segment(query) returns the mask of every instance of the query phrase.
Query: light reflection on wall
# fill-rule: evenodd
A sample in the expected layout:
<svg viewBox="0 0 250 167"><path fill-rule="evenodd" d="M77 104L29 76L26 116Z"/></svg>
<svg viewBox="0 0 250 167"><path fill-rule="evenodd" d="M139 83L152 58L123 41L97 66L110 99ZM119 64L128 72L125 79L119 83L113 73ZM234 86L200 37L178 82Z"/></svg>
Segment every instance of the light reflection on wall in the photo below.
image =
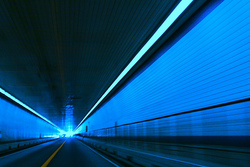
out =
<svg viewBox="0 0 250 167"><path fill-rule="evenodd" d="M24 110L18 106L11 103L3 98L0 98L0 142L24 140L29 139L34 139L48 137L55 137L61 132L57 127L53 126L47 122L36 116Z"/></svg>

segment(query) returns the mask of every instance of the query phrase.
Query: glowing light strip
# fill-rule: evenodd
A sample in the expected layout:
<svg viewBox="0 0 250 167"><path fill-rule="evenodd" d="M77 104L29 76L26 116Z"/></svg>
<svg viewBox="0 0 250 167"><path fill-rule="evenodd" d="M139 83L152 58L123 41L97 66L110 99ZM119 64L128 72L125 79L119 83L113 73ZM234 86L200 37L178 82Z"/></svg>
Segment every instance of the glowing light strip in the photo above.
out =
<svg viewBox="0 0 250 167"><path fill-rule="evenodd" d="M62 130L57 126L46 118L41 115L31 108L19 100L9 93L4 90L5 89L0 88L0 93L1 93L7 97L20 105L26 109L33 113L39 117L52 125L57 128L60 132L65 132Z"/></svg>
<svg viewBox="0 0 250 167"><path fill-rule="evenodd" d="M148 41L137 54L133 59L122 72L111 85L96 103L82 120L75 129L74 132L82 123L93 111L101 102L108 94L121 80L132 68L142 57L151 47L163 34L173 23L185 10L192 2L194 0L182 0L176 7L172 12L166 19L158 29Z"/></svg>

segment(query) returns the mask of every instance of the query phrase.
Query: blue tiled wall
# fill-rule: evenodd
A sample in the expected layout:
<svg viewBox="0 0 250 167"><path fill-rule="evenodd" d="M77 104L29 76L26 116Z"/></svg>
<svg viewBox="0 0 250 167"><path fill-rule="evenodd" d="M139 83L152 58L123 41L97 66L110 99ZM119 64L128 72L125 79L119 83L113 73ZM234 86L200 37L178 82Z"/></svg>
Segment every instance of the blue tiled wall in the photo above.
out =
<svg viewBox="0 0 250 167"><path fill-rule="evenodd" d="M250 3L246 0L239 1L235 0L226 0L223 1L190 30L181 37L172 47L166 46L158 59L131 81L110 100L99 109L89 118L85 121L81 127L84 134L87 125L89 130L88 134L99 136L115 135L124 136L158 136L250 136L250 104L247 100L250 96L250 46L249 42L250 30ZM151 119L156 119L160 117L167 117L151 124L147 131L143 123L133 124L135 130L129 132L124 125ZM109 133L106 129L105 133L102 129L115 127L115 123L119 128L119 133L115 134L114 130ZM245 101L219 106L212 109L200 110L199 109L237 101ZM173 115L194 110L198 111L180 115Z"/></svg>

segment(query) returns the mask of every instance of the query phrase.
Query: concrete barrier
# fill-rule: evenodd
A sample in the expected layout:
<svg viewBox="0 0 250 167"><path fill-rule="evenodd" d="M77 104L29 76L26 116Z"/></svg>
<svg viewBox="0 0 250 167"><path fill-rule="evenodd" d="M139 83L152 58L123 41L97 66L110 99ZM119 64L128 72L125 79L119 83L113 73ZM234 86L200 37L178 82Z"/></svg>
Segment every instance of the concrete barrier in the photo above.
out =
<svg viewBox="0 0 250 167"><path fill-rule="evenodd" d="M0 155L2 152L2 154L6 153L10 151L21 149L23 148L32 146L46 142L56 139L57 138L44 138L40 139L34 139L21 141L9 142L0 143Z"/></svg>
<svg viewBox="0 0 250 167"><path fill-rule="evenodd" d="M226 166L229 164L234 165L241 164L241 166L245 166L250 163L250 150L246 148L226 147L218 146L214 146L182 145L166 143L157 143L138 141L131 141L127 146L117 143L111 143L104 140L100 140L93 138L86 137L82 137L78 136L77 138L82 141L86 144L92 147L107 153L118 157L136 164L140 166L177 166L175 167L190 166ZM134 142L134 144L131 143Z"/></svg>

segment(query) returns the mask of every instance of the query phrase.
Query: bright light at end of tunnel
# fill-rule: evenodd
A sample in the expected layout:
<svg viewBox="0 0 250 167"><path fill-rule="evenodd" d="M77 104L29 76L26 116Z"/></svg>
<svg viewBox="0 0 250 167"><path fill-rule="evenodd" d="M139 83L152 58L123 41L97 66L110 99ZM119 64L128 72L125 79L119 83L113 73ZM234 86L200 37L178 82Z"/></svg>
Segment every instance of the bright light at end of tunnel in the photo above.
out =
<svg viewBox="0 0 250 167"><path fill-rule="evenodd" d="M67 132L65 133L65 137L73 137L75 133L72 131Z"/></svg>
<svg viewBox="0 0 250 167"><path fill-rule="evenodd" d="M55 138L59 138L61 136L59 135L44 135L45 138L50 137Z"/></svg>
<svg viewBox="0 0 250 167"><path fill-rule="evenodd" d="M101 97L91 109L78 125L75 129L74 131L76 131L79 127L85 120L96 108L101 102L111 91L122 79L132 68L143 56L153 45L168 29L174 22L185 10L193 1L194 0L182 0L175 8L166 19L153 35L141 49L127 66L116 79Z"/></svg>

